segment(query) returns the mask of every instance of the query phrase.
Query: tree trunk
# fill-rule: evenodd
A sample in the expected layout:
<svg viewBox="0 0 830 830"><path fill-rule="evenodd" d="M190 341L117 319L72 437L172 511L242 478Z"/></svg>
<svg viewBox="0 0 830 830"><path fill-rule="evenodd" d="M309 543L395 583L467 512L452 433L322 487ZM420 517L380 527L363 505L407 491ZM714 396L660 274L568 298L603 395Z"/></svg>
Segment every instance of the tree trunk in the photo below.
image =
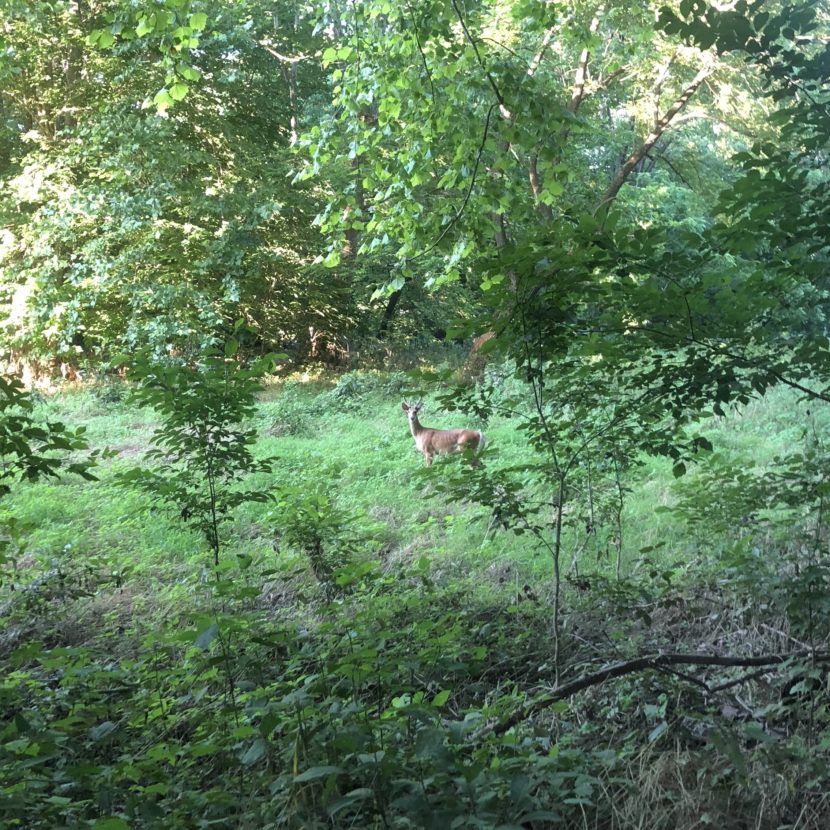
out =
<svg viewBox="0 0 830 830"><path fill-rule="evenodd" d="M283 73L288 87L290 117L289 115L290 142L292 146L296 145L298 138L298 118L297 95L297 62L291 62L289 65L282 64Z"/></svg>
<svg viewBox="0 0 830 830"><path fill-rule="evenodd" d="M389 297L377 331L377 338L382 340L386 336L397 306L402 295L403 287L394 291Z"/></svg>
<svg viewBox="0 0 830 830"><path fill-rule="evenodd" d="M68 12L74 20L77 31L71 33L71 43L64 68L64 105L58 113L55 120L55 128L56 132L66 129L72 129L77 123L73 104L78 83L80 79L83 57L80 41L83 34L84 9L82 0L73 0L68 7Z"/></svg>

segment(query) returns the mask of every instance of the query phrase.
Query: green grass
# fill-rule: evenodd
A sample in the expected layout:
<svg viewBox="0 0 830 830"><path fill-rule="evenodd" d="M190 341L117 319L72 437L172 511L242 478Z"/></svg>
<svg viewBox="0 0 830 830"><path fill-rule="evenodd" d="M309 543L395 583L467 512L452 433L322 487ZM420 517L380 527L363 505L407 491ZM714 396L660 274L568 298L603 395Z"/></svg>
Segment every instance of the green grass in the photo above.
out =
<svg viewBox="0 0 830 830"><path fill-rule="evenodd" d="M339 396L333 382L272 384L263 392L254 422L260 434L256 455L277 457L273 474L253 476L253 485L273 492L286 485L326 491L339 507L357 513L374 526L385 561L405 564L427 555L438 570L458 568L482 579L497 566L510 563L515 581L540 583L551 575L550 561L530 536L517 537L503 530L488 530L490 516L487 508L434 492L445 465L461 464L459 457L440 457L431 470L425 470L400 409L401 393L382 389L384 376L374 373L355 393ZM135 411L122 395L111 401L95 390L78 389L43 400L37 410L42 417L86 427L91 447L111 447L119 456L99 467L99 483L86 483L70 477L57 481L18 486L2 510L29 526L27 556L44 563L66 555L98 557L145 580L169 581L206 557L200 540L166 512L151 507L142 495L113 486L113 471L141 463L155 423L152 411ZM816 413L783 388L730 417L705 419L699 426L719 451L764 470L775 457L800 447L812 429L824 429L826 420L815 426ZM632 473L624 514L624 570L636 569L641 549L658 547L660 558L668 562L689 555L690 542L687 530L669 513L654 511L673 503L678 493L694 485L695 471L675 482L667 460L647 458ZM240 510L227 542L227 552L272 557L273 528L269 526L268 506L252 505ZM486 425L491 463L507 466L530 460L530 453L513 421L499 418ZM602 527L581 555L580 570L613 573L607 540L610 530ZM462 415L442 413L428 398L423 421L432 427L462 426ZM563 548L566 565L583 541L578 529L567 532Z"/></svg>

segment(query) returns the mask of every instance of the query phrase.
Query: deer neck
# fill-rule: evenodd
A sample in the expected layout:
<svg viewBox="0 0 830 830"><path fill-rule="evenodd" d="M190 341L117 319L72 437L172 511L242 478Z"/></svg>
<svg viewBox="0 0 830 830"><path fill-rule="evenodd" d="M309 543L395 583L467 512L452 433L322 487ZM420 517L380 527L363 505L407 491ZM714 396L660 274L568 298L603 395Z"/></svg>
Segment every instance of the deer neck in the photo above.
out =
<svg viewBox="0 0 830 830"><path fill-rule="evenodd" d="M410 427L411 433L415 439L417 436L424 432L424 427L420 423L416 414L410 421Z"/></svg>

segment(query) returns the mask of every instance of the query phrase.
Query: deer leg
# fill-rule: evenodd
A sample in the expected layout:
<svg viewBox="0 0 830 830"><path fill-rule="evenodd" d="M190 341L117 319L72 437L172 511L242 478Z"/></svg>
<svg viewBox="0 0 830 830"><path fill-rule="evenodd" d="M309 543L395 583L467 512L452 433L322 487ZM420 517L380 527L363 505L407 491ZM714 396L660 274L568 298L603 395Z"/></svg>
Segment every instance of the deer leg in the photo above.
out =
<svg viewBox="0 0 830 830"><path fill-rule="evenodd" d="M425 465L427 466L431 466L432 462L432 455L427 453L424 453Z"/></svg>

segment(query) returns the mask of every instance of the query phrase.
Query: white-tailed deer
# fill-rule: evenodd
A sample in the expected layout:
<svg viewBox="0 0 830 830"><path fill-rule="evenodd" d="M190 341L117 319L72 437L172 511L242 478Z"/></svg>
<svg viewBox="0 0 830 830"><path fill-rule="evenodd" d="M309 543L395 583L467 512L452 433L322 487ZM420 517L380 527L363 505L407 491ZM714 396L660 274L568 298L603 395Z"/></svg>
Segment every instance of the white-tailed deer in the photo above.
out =
<svg viewBox="0 0 830 830"><path fill-rule="evenodd" d="M484 433L479 431L468 429L447 429L443 430L427 428L421 425L418 419L418 414L423 406L422 400L411 406L404 401L402 406L403 411L407 413L411 432L415 441L417 450L423 454L426 466L431 465L434 454L458 452L467 449L473 450L474 455L471 461L473 466L478 466L478 460L475 456L484 448L486 441Z"/></svg>

